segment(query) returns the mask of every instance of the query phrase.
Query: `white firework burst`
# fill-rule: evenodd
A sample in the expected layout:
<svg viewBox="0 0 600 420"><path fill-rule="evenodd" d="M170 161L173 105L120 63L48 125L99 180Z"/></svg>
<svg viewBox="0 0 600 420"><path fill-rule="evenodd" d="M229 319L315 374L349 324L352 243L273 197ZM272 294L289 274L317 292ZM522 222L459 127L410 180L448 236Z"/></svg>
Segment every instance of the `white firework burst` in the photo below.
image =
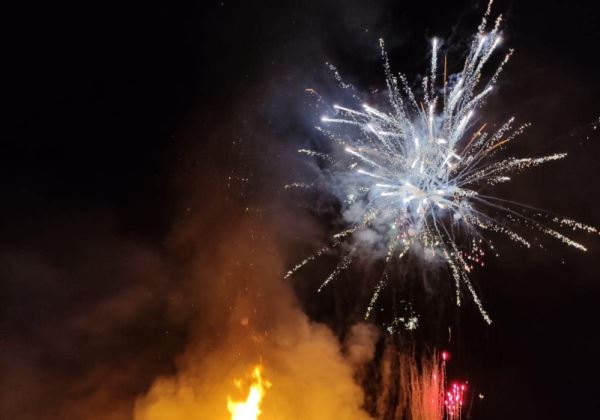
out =
<svg viewBox="0 0 600 420"><path fill-rule="evenodd" d="M310 256L288 272L287 277L329 249L344 243L353 242L339 264L321 286L320 290L351 264L356 255L356 241L350 241L367 231L374 231L386 250L382 256L387 265L395 258L402 258L408 252L418 251L426 260L441 259L449 268L455 283L457 305L461 300L461 290L466 287L486 322L491 321L468 276L475 265L480 264L487 249L496 254L493 243L482 234L487 230L502 234L529 249L530 242L514 230L514 226L524 226L544 233L582 251L587 251L584 246L548 226L549 223L598 234L597 229L572 220L549 215L536 209L482 193L490 186L510 181L515 173L549 162L565 158L566 152L537 157L495 159L496 154L523 131L528 125L515 126L515 118L511 117L495 131L486 131L487 124L473 124L474 116L494 88L499 75L514 51L509 50L488 79L481 72L501 41L499 30L502 19L498 17L488 30L491 1L476 34L473 38L461 72L448 81L446 59L438 76L438 39L432 39L431 70L422 82L421 100L417 98L404 75L393 75L382 40L381 45L389 102L388 108L378 108L365 103L358 109L335 104L317 129L345 151L341 159L317 151L301 149L301 153L320 159L329 164L329 188L341 192L343 212L352 215L353 225L333 237L330 246ZM389 276L386 270L375 288L366 316L370 313ZM336 78L343 89L351 89L350 85L343 83L336 69L332 67Z"/></svg>

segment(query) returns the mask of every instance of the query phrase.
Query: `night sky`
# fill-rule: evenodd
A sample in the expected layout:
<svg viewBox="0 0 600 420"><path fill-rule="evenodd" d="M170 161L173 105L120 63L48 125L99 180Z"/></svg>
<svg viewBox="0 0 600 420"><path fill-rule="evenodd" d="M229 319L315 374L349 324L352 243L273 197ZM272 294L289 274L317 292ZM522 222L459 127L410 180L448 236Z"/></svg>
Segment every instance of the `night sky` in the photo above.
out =
<svg viewBox="0 0 600 420"><path fill-rule="evenodd" d="M190 288L201 293L207 279L191 280L188 275L198 255L211 254L215 241L224 240L220 229L243 217L270 220L284 232L278 240L288 267L303 257L327 224L313 209L328 203L310 202L312 196L291 195L282 188L286 183L311 177L296 149L320 141L313 129L315 114L305 89L314 88L335 98L337 86L325 63L334 63L344 77L365 92L385 88L377 39L384 37L393 68L415 79L427 64L428 40L434 35L448 40L449 53L458 56L479 21L485 1L433 2L377 1L235 1L162 4L24 4L3 8L2 96L0 246L0 419L126 419L135 398L147 391L156 376L174 372L175 361L190 339L192 325L203 324L202 310L184 298ZM471 303L449 321L458 330L453 373L468 379L486 397L472 410L473 419L592 419L600 408L599 367L600 239L576 235L590 250L585 254L544 238L545 249L522 250L509 241L496 242L502 254L473 276L495 321L486 327ZM484 113L494 123L512 116L534 123L512 150L531 155L568 151L568 159L533 170L501 189L505 197L551 210L594 226L600 226L598 175L600 155L600 133L592 127L600 115L600 6L593 2L539 1L498 1L494 10L506 16L503 47L517 49ZM347 298L343 283L322 296L313 293L320 280L306 277L293 286L306 313L342 336L347 323L358 318L357 304L345 304L343 313L332 301ZM98 414L105 403L119 408L114 416Z"/></svg>

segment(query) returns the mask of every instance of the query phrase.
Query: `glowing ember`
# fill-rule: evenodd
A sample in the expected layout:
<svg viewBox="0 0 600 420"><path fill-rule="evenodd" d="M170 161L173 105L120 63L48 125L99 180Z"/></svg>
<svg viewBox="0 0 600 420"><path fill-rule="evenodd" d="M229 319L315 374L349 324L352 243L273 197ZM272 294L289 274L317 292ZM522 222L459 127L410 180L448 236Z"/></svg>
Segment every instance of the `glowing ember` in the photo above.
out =
<svg viewBox="0 0 600 420"><path fill-rule="evenodd" d="M444 403L446 408L447 418L450 420L459 419L461 418L464 395L466 388L466 384L456 382L451 385L449 390L447 391L446 396Z"/></svg>
<svg viewBox="0 0 600 420"><path fill-rule="evenodd" d="M245 401L233 401L229 395L227 398L227 408L231 416L231 420L257 420L261 413L260 405L267 389L271 386L271 383L262 378L261 372L262 370L262 366L257 366L253 369L252 376L252 383ZM237 388L241 390L242 386L242 380L235 380L234 382Z"/></svg>

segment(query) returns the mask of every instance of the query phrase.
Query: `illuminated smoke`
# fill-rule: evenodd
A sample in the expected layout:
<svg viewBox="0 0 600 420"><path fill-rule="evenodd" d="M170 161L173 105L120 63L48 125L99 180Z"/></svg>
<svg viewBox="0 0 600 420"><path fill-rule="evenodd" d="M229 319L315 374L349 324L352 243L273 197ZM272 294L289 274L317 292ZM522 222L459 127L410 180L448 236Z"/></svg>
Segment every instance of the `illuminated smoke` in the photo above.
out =
<svg viewBox="0 0 600 420"><path fill-rule="evenodd" d="M190 304L196 304L200 311L198 322L186 351L177 360L176 374L157 378L149 391L136 402L135 420L170 420L197 419L228 420L232 418L227 402L228 394L232 402L248 404L257 394L248 395L248 382L242 381L240 394L232 394L235 390L234 382L260 363L264 395L261 401L259 420L297 419L300 412L302 418L326 420L367 420L372 418L363 408L364 392L354 376L360 367L371 360L377 335L368 326L356 326L343 346L327 326L310 321L299 307L288 284L281 279L282 263L272 229L254 222L244 222L224 228L213 250L205 255L198 255L198 271L191 275L212 281L191 282L192 287L198 283L198 289L186 293Z"/></svg>

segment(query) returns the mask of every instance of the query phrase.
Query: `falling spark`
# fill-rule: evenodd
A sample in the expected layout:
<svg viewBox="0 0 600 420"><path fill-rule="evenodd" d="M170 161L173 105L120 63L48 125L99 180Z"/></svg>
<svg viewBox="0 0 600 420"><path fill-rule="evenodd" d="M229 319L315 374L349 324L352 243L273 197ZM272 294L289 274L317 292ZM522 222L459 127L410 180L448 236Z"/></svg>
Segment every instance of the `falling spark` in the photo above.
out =
<svg viewBox="0 0 600 420"><path fill-rule="evenodd" d="M445 363L440 361L436 352L430 357L423 357L420 362L420 368L414 358L409 365L409 387L405 391L409 397L409 411L411 419L420 420L442 420L444 411L445 365Z"/></svg>
<svg viewBox="0 0 600 420"><path fill-rule="evenodd" d="M403 311L404 313L400 316L395 317L389 324L385 325L385 329L389 334L393 334L401 330L405 330L410 331L417 329L419 322L419 318L413 310L412 305L408 302L403 301L399 304L404 304Z"/></svg>
<svg viewBox="0 0 600 420"><path fill-rule="evenodd" d="M227 408L231 416L231 420L257 420L261 413L261 403L266 391L272 384L262 378L262 366L257 366L253 369L252 376L252 382L246 398L244 401L233 401L229 395L227 398ZM242 386L242 380L235 380L234 383L239 390Z"/></svg>
<svg viewBox="0 0 600 420"><path fill-rule="evenodd" d="M354 242L343 249L351 249L321 286L319 291L352 263L362 231L376 232L382 244L389 250L386 265L391 263L390 254L401 258L409 251L422 255L424 262L443 261L448 267L456 287L456 303L460 306L462 289L468 291L485 321L492 322L468 276L475 267L483 267L486 253L497 254L491 239L484 237L486 231L500 234L529 249L531 242L516 231L528 229L545 234L581 251L587 251L586 247L549 226L548 221L560 227L597 234L596 228L565 218L554 217L525 205L484 194L490 186L511 181L514 175L525 170L565 158L566 152L537 157L520 157L494 158L499 151L508 146L529 124L514 128L515 117L511 117L495 131L486 131L487 123L474 125L479 110L493 90L499 75L513 53L510 49L487 82L481 72L501 41L499 31L501 16L488 28L491 6L491 0L473 39L460 73L447 79L447 66L445 62L441 88L437 83L439 39L433 38L430 73L423 79L423 99L418 101L405 76L392 73L383 42L380 40L388 93L389 107L379 109L371 104L364 104L358 109L348 106L334 105L331 113L322 117L320 131L345 150L340 160L328 155L301 150L305 154L331 162L329 190L339 195L353 198L343 202L343 211L362 212L342 237L334 236L332 248L337 247L342 239ZM378 284L367 310L369 315L389 276L386 272ZM286 278L324 251L309 257L288 272ZM330 66L343 90L353 87L344 83L334 67Z"/></svg>

